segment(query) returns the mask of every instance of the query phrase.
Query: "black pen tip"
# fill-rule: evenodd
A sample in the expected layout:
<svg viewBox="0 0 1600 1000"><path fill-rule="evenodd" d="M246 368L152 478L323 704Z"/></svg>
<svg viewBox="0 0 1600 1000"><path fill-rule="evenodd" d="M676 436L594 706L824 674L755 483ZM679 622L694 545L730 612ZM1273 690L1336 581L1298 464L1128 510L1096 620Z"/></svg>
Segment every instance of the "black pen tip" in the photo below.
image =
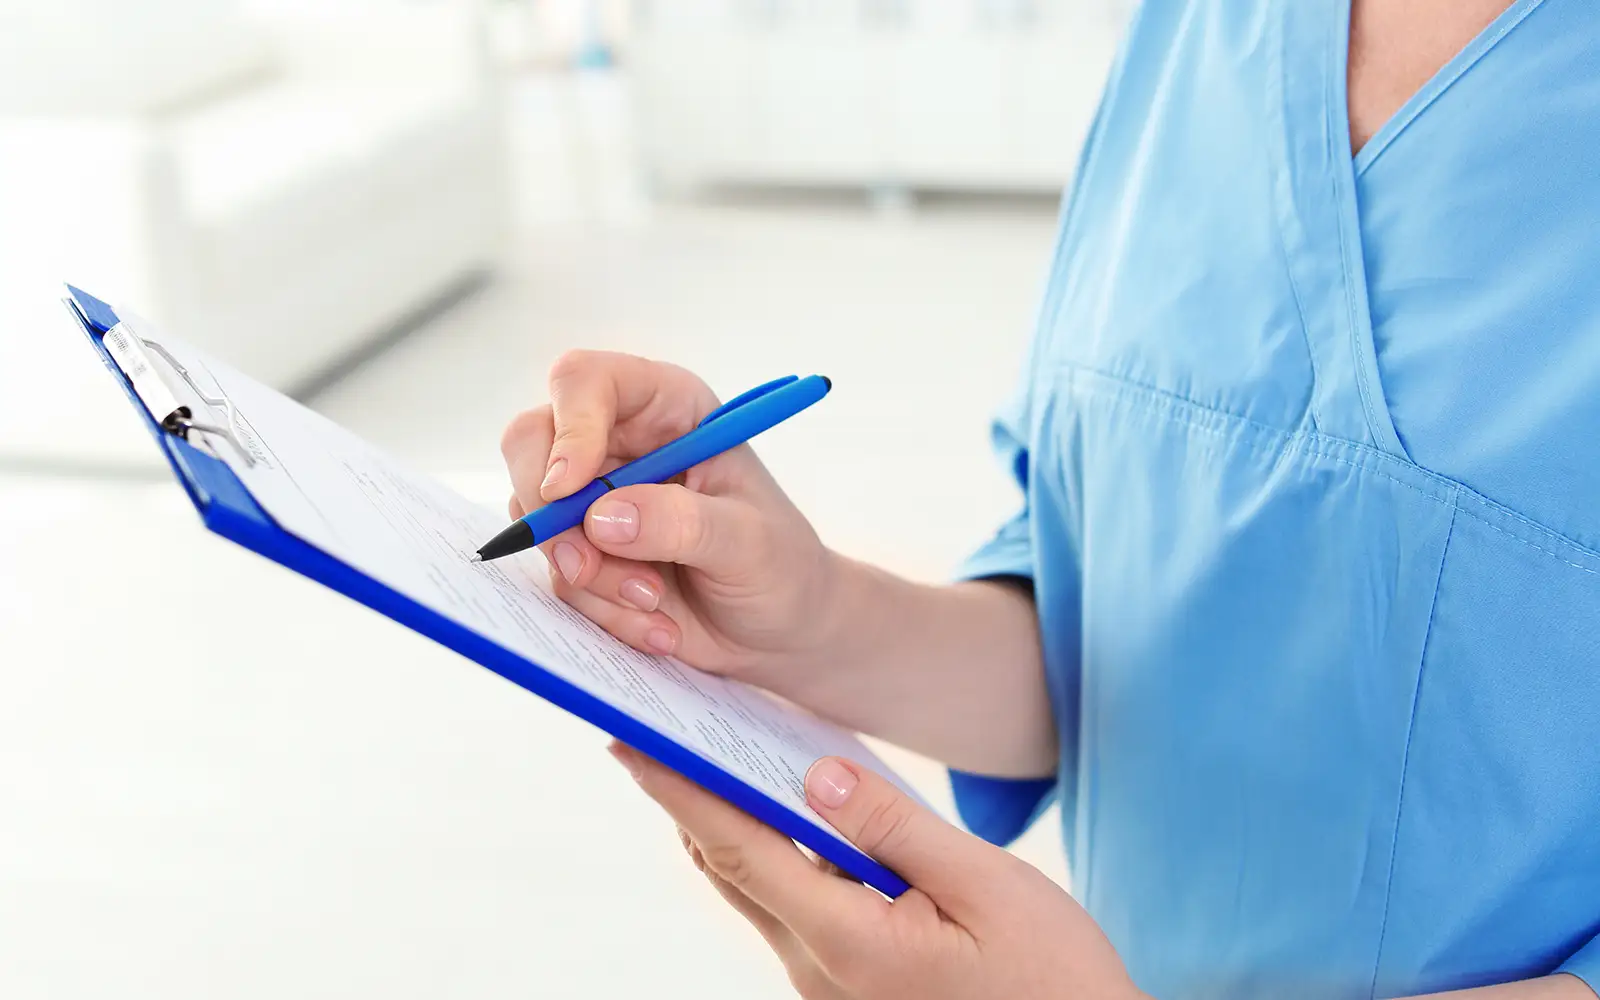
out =
<svg viewBox="0 0 1600 1000"><path fill-rule="evenodd" d="M492 561L533 547L535 540L532 530L525 521L519 519L502 531L477 551L479 561Z"/></svg>

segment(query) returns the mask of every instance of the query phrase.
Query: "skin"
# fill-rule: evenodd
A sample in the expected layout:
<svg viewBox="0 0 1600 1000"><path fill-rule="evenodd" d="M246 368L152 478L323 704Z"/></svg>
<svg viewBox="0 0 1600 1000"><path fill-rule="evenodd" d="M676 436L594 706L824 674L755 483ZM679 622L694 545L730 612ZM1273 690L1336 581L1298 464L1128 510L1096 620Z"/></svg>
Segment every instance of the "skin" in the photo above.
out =
<svg viewBox="0 0 1600 1000"><path fill-rule="evenodd" d="M1026 589L995 582L925 587L830 552L747 446L691 469L679 484L620 488L593 505L583 526L543 545L558 594L623 641L768 688L827 717L967 770L1014 777L1049 776L1057 758L1034 607ZM944 822L865 769L832 757L816 762L806 776L807 800L842 835L904 876L915 888L891 902L805 854L781 835L630 748L614 744L612 754L675 822L688 855L724 900L748 920L783 963L797 991L808 1000L952 1000L984 997L1143 1000L1110 943L1073 897L1022 861ZM513 483L512 516L571 493L606 471L683 434L718 403L702 381L682 368L623 355L579 351L561 358L550 374L550 404L517 416L501 443ZM1356 0L1353 7L1349 83L1351 148L1357 151L1409 97L1509 4L1509 0ZM1560 975L1435 996L1441 1000L1596 1000L1576 977Z"/></svg>
<svg viewBox="0 0 1600 1000"><path fill-rule="evenodd" d="M1045 688L1036 617L1030 597L1017 589L983 584L943 587L915 584L831 552L746 445L692 468L681 484L632 486L613 491L592 506L585 524L541 546L551 563L557 593L614 635L642 650L675 654L699 668L755 683L856 730L865 731L965 769L1004 776L1047 776L1055 771L1056 737ZM718 404L702 380L679 367L616 354L577 351L558 360L550 375L550 404L521 414L508 427L501 443L515 491L509 507L513 516L576 490L598 475L685 433ZM975 661L989 665L981 674L970 669Z"/></svg>
<svg viewBox="0 0 1600 1000"><path fill-rule="evenodd" d="M1511 0L1353 0L1348 73L1348 107L1352 152L1357 152L1440 69L1510 6Z"/></svg>

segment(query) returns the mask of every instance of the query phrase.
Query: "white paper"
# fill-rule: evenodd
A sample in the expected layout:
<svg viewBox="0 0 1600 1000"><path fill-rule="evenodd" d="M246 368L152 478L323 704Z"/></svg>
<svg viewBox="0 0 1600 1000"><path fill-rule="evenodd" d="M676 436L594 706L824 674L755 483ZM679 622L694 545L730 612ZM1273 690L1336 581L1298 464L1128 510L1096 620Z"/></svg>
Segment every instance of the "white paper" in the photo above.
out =
<svg viewBox="0 0 1600 1000"><path fill-rule="evenodd" d="M412 599L490 639L603 700L752 785L837 838L830 827L805 803L802 781L808 766L820 756L841 755L873 768L913 795L855 736L740 683L705 674L672 659L643 654L612 638L552 594L543 557L535 551L485 564L470 561L476 549L505 526L506 515L484 509L434 481L406 469L342 427L131 317L143 335L159 343L186 368L206 395L230 398L236 410L236 428L256 461L249 465L226 447L217 450L279 526Z"/></svg>

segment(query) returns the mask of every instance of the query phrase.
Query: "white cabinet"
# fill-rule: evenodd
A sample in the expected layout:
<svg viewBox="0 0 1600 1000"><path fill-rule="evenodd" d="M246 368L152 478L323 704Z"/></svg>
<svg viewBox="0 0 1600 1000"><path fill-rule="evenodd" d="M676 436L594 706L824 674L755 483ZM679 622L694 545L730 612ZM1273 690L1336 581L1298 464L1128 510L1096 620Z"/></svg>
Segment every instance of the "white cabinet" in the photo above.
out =
<svg viewBox="0 0 1600 1000"><path fill-rule="evenodd" d="M909 13L903 23L881 35L882 77L869 109L880 119L887 139L887 174L911 187L956 182L982 186L1007 184L1020 138L1015 111L1019 101L1020 81L1015 59L1016 33L995 30L975 17L980 5L958 0L923 2L914 21Z"/></svg>
<svg viewBox="0 0 1600 1000"><path fill-rule="evenodd" d="M757 122L748 138L766 175L781 180L849 183L871 173L881 158L880 138L870 116L860 113L861 96L875 87L876 57L855 15L854 4L809 0L769 0L757 5L766 11L744 38L753 55L752 101Z"/></svg>
<svg viewBox="0 0 1600 1000"><path fill-rule="evenodd" d="M678 151L686 151L695 171L711 176L740 176L754 168L757 158L752 138L758 125L753 86L758 61L754 45L749 44L752 27L748 0L661 0L637 3L633 18L634 33L649 43L632 45L626 55L632 77L649 83L636 91L636 99L648 100L647 113L640 115L640 142L648 160L663 176L676 174Z"/></svg>
<svg viewBox="0 0 1600 1000"><path fill-rule="evenodd" d="M647 168L668 184L772 183L1010 190L1054 190L1067 179L1115 52L1123 15L1121 0L637 0L626 66L631 72Z"/></svg>

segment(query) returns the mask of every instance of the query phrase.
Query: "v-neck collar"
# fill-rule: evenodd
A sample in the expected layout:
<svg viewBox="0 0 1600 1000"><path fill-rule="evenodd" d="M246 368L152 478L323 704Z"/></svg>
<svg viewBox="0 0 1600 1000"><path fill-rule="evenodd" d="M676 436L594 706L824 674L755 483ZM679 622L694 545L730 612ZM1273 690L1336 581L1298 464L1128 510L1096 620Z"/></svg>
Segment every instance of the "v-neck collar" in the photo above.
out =
<svg viewBox="0 0 1600 1000"><path fill-rule="evenodd" d="M1443 66L1386 121L1353 158L1354 174L1359 177L1407 127L1502 39L1545 1L1543 0L1517 0L1503 11L1459 52ZM1350 27L1350 0L1343 0L1343 29L1346 35L1345 54L1340 70L1348 81L1348 39ZM1349 135L1348 98L1347 94L1343 104L1345 135Z"/></svg>
<svg viewBox="0 0 1600 1000"><path fill-rule="evenodd" d="M1393 422L1384 393L1368 293L1358 191L1359 176L1435 100L1545 0L1517 0L1447 64L1382 127L1356 158L1350 150L1347 85L1351 0L1266 0L1271 10L1265 102L1271 144L1267 154L1286 264L1314 370L1312 395L1306 407L1309 431L1369 446L1405 461L1411 459Z"/></svg>

